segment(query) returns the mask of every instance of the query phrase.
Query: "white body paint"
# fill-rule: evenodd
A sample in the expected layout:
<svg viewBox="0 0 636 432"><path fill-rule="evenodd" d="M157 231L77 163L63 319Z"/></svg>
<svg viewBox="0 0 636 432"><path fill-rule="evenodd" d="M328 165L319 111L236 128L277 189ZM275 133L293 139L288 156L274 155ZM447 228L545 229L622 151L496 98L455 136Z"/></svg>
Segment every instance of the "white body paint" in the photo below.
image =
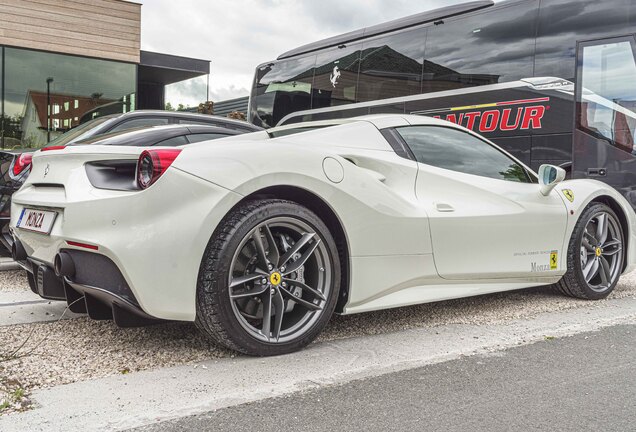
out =
<svg viewBox="0 0 636 432"><path fill-rule="evenodd" d="M244 197L271 186L294 186L311 192L331 207L344 227L350 258L350 293L344 314L556 283L566 271L566 248L578 216L593 199L604 195L618 202L629 222L625 233L628 246L626 272L636 264L636 216L626 200L610 186L593 180L566 180L544 197L540 192L540 185L491 179L432 167L398 156L378 130L389 126L442 125L473 133L448 122L420 116L381 115L364 117L335 126L272 139L261 132L186 146L166 173L151 187L142 191L115 191L96 189L89 183L84 166L87 161L137 158L143 148L104 146L73 146L63 150L35 153L31 174L22 188L13 195L12 226L30 256L49 265L67 240L94 244L119 267L144 311L157 318L192 321L195 317L196 282L203 252L219 221ZM59 211L50 236L14 228L23 207ZM572 203L562 193L565 188L574 192ZM556 253L556 267L550 265L551 253ZM45 180L44 167L50 167Z"/></svg>

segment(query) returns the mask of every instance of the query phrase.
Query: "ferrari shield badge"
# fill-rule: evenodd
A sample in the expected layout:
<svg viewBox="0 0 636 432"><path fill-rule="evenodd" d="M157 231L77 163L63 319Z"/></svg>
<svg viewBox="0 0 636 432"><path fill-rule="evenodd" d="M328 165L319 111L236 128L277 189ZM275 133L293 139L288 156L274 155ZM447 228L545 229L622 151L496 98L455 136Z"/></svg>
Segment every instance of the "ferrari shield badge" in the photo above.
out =
<svg viewBox="0 0 636 432"><path fill-rule="evenodd" d="M553 250L550 254L550 270L554 270L557 269L558 257L558 251Z"/></svg>
<svg viewBox="0 0 636 432"><path fill-rule="evenodd" d="M562 191L565 197L571 202L575 201L574 200L574 193L572 190L568 189L563 189Z"/></svg>

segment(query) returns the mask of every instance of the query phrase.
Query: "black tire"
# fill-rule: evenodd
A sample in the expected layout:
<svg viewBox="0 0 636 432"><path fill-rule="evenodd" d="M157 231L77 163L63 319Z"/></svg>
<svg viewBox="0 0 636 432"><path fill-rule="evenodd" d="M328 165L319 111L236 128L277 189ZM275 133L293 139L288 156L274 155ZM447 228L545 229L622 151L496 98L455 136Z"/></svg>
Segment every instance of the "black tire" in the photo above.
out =
<svg viewBox="0 0 636 432"><path fill-rule="evenodd" d="M299 350L314 340L323 329L333 314L339 294L341 275L337 248L329 230L319 217L305 207L290 201L274 199L248 201L230 212L219 225L210 239L203 256L198 277L195 325L214 341L228 348L248 355L261 356L279 355ZM264 222L279 217L294 218L311 227L325 245L324 249L329 257L331 270L330 288L321 311L317 311L320 315L303 334L294 339L281 342L259 340L247 331L236 316L230 296L229 280L233 258L243 239L258 226Z"/></svg>
<svg viewBox="0 0 636 432"><path fill-rule="evenodd" d="M585 279L583 272L583 265L581 259L581 255L582 241L586 227L590 221L594 219L597 215L604 212L615 220L621 243L621 249L624 242L624 235L622 226L619 219L611 208L604 204L598 203L592 203L583 211L575 226L568 246L567 257L567 271L560 281L554 285L562 294L573 297L582 299L595 300L606 298L614 289L619 279L623 269L623 252L621 253L620 268L617 275L604 290L593 289Z"/></svg>

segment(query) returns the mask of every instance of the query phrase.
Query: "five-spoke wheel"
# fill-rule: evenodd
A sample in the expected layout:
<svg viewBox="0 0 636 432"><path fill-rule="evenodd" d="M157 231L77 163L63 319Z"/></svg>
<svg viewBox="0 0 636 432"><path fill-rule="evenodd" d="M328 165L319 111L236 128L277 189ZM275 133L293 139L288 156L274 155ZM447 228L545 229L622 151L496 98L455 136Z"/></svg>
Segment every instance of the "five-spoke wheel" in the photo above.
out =
<svg viewBox="0 0 636 432"><path fill-rule="evenodd" d="M197 324L216 340L231 348L253 355L270 355L293 351L312 341L333 313L339 289L340 267L334 241L324 223L314 214L298 204L279 200L265 200L248 203L230 214L212 239L203 260L198 292Z"/></svg>
<svg viewBox="0 0 636 432"><path fill-rule="evenodd" d="M568 268L567 272L557 286L564 294L580 298L591 299L598 299L606 297L615 287L623 270L624 260L624 250L623 246L624 238L622 227L617 216L608 206L596 202L584 210L576 225L570 241L568 252Z"/></svg>

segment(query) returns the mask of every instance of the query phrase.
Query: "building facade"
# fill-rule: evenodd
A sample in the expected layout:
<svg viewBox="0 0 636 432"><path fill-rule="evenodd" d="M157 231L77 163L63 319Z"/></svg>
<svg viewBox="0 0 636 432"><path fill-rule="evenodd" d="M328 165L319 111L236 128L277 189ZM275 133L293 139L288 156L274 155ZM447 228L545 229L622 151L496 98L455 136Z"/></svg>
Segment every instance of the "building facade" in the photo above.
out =
<svg viewBox="0 0 636 432"><path fill-rule="evenodd" d="M209 61L150 52L140 51L141 17L141 4L120 0L0 0L0 144L1 148L40 147L72 127L100 115L125 112L136 109L164 109L164 86L209 74ZM201 101L208 97L202 93Z"/></svg>

